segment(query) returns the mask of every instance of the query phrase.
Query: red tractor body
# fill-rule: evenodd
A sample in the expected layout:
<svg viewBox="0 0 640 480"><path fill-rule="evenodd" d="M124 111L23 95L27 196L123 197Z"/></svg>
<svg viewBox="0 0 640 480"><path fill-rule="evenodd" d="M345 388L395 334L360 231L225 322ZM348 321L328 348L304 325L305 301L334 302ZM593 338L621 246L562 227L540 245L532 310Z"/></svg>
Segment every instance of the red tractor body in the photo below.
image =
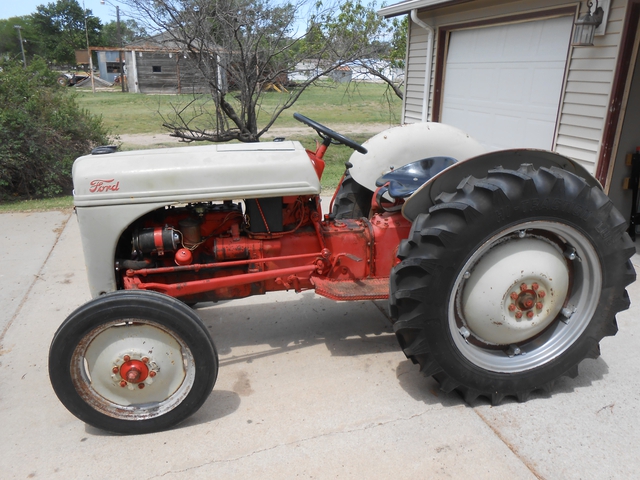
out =
<svg viewBox="0 0 640 480"><path fill-rule="evenodd" d="M268 216L253 216L249 223L238 204L232 202L202 207L202 212L188 207L170 209L160 221L154 221L154 213L140 221L141 229L133 235L145 258L140 261L119 260L122 285L126 289L154 290L189 302L214 301L241 298L270 291L315 289L318 294L337 300L384 299L388 297L388 279L391 268L397 263L396 250L401 240L407 237L411 224L399 211L376 213L371 218L330 220L328 215L322 216L317 197L303 196L251 201L256 212L269 212Z"/></svg>

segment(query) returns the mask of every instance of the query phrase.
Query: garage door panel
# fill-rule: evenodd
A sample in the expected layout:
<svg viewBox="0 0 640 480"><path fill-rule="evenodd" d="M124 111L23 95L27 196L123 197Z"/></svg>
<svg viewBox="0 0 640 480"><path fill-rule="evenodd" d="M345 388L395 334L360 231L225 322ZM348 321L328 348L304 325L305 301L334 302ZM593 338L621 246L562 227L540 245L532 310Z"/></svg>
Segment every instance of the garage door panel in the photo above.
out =
<svg viewBox="0 0 640 480"><path fill-rule="evenodd" d="M536 58L539 60L552 61L560 61L564 63L566 59L573 26L573 17L561 17L556 19L544 20L543 27L541 33L537 40Z"/></svg>
<svg viewBox="0 0 640 480"><path fill-rule="evenodd" d="M490 67L473 69L465 67L457 67L448 72L448 81L452 87L450 91L452 93L448 98L462 100L466 101L468 99L481 102L486 99L494 97L496 92L496 83L498 79L499 72Z"/></svg>
<svg viewBox="0 0 640 480"><path fill-rule="evenodd" d="M538 44L537 40L540 36L540 28L534 25L529 24L519 24L506 27L505 43L503 45L501 56L499 60L503 60L507 59L511 61L525 62L533 58L538 59Z"/></svg>
<svg viewBox="0 0 640 480"><path fill-rule="evenodd" d="M468 68L457 66L447 71L447 87L451 87L448 97L452 100L463 100L473 94L472 84L468 78Z"/></svg>
<svg viewBox="0 0 640 480"><path fill-rule="evenodd" d="M553 137L555 129L555 122L551 122L542 120L538 120L529 118L524 128L525 136L522 143L530 148L537 148L550 150L552 147Z"/></svg>
<svg viewBox="0 0 640 480"><path fill-rule="evenodd" d="M475 52L474 58L480 56L494 45L496 44L500 44L504 45L506 40L504 31L498 31L500 30L492 31L487 33L480 30L475 33L473 41ZM498 56L502 53L494 50L489 50L493 55L486 60L498 60Z"/></svg>
<svg viewBox="0 0 640 480"><path fill-rule="evenodd" d="M532 78L529 103L533 105L545 105L553 108L553 113L556 113L560 99L561 89L561 83L559 88L555 88L553 93L549 90L549 85L555 85L558 81L562 82L565 69L564 63L559 65L555 63L550 65L539 65L532 73Z"/></svg>
<svg viewBox="0 0 640 480"><path fill-rule="evenodd" d="M442 122L451 124L466 131L490 148L497 149L520 147L551 148L557 117L572 27L572 17L566 17L451 32L444 80Z"/></svg>
<svg viewBox="0 0 640 480"><path fill-rule="evenodd" d="M494 124L496 115L492 113L490 114L484 111L480 111L467 111L467 130L472 126L481 136L481 138L489 138Z"/></svg>
<svg viewBox="0 0 640 480"><path fill-rule="evenodd" d="M498 88L496 94L496 100L501 103L507 103L520 104L528 100L528 95L531 73L529 69L523 68L497 68L499 75L497 84Z"/></svg>
<svg viewBox="0 0 640 480"><path fill-rule="evenodd" d="M492 119L493 119L492 125L496 128L499 128L503 136L509 138L511 142L521 143L524 141L525 129L524 119L513 116L494 114ZM493 149L500 149L499 145L487 145ZM487 133L491 135L491 132Z"/></svg>

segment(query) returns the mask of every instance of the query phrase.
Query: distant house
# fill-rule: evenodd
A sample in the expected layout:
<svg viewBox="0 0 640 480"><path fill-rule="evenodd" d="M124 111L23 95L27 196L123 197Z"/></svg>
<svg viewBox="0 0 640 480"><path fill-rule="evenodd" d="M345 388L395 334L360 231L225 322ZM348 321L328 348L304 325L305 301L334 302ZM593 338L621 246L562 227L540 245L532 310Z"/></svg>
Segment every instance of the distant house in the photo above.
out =
<svg viewBox="0 0 640 480"><path fill-rule="evenodd" d="M391 67L390 62L381 60L363 60L362 62L392 81L400 84L404 78L404 73L403 69ZM352 79L358 81L381 83L384 82L380 77L372 74L368 68L366 68L361 64L349 64L352 71Z"/></svg>
<svg viewBox="0 0 640 480"><path fill-rule="evenodd" d="M100 73L100 78L113 84L120 75L120 51L97 51L98 69ZM125 55L123 52L123 66L124 68Z"/></svg>
<svg viewBox="0 0 640 480"><path fill-rule="evenodd" d="M91 47L91 50L98 52L98 60L101 77L111 81L120 74L118 56L119 49L124 52L124 67L128 91L134 93L162 93L169 94L192 93L204 93L210 91L208 81L190 59L188 52L173 40L169 33L162 33L153 37L133 42L120 49L116 47ZM220 67L218 73L218 81L224 86L224 73Z"/></svg>
<svg viewBox="0 0 640 480"><path fill-rule="evenodd" d="M165 32L150 38L133 42L127 46L126 62L128 67L128 84L130 91L144 93L188 93L193 92L200 93L209 92L209 87L207 81L202 74L194 65L185 49L174 41L170 34Z"/></svg>
<svg viewBox="0 0 640 480"><path fill-rule="evenodd" d="M407 123L430 120L453 125L469 133L490 148L532 147L552 150L577 160L596 176L619 209L627 216L631 208L631 192L623 189L623 179L632 172L625 162L625 155L640 146L640 60L637 54L639 43L640 0L600 0L604 16L591 46L574 46L575 22L588 12L587 2L571 0L407 0L381 9L378 13L386 17L409 15L405 95L401 119Z"/></svg>
<svg viewBox="0 0 640 480"><path fill-rule="evenodd" d="M348 66L344 65L336 68L329 73L329 77L337 83L349 83L352 79L352 69Z"/></svg>
<svg viewBox="0 0 640 480"><path fill-rule="evenodd" d="M333 70L327 76L337 82L342 83L351 81L378 82L384 82L379 77L370 73L368 69L358 63L349 63ZM309 59L298 63L295 67L293 71L288 74L289 80L294 81L305 81L320 74L324 70L332 65L318 60L313 60ZM391 67L390 63L386 61L376 60L364 60L363 62L380 72L393 81L402 82L404 75L404 70Z"/></svg>
<svg viewBox="0 0 640 480"><path fill-rule="evenodd" d="M290 81L306 81L320 74L323 70L323 68L320 64L320 60L308 59L309 60L304 60L296 64L293 70L288 73L288 77Z"/></svg>

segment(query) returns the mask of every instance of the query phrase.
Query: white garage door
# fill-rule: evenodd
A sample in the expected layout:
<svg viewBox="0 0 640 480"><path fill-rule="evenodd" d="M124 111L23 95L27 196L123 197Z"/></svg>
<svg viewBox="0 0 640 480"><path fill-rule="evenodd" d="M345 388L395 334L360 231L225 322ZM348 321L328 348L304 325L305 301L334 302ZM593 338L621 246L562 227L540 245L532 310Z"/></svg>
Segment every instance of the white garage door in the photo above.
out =
<svg viewBox="0 0 640 480"><path fill-rule="evenodd" d="M492 150L521 147L551 149L553 140L572 28L572 16L514 24L455 31L450 34L450 42L446 64L441 122L461 128Z"/></svg>

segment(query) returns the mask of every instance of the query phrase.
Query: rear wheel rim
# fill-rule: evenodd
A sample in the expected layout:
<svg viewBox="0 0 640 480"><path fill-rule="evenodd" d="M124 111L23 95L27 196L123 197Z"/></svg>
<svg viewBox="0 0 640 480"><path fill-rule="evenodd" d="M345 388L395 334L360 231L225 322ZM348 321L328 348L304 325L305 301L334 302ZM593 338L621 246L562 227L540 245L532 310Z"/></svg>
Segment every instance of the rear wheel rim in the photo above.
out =
<svg viewBox="0 0 640 480"><path fill-rule="evenodd" d="M480 368L497 373L515 373L530 370L551 362L569 349L586 329L598 305L603 280L599 259L592 245L583 234L574 228L565 224L545 221L534 221L520 224L504 230L487 241L468 259L456 278L448 306L448 326L455 346L465 359ZM567 258L569 282L566 294L560 299L556 299L558 313L548 320L541 332L531 328L530 335L523 337L513 336L513 342L496 340L510 337L491 336L490 341L486 341L487 334L470 318L465 315L464 289L474 281L475 269L490 252L493 256L511 242L518 239L532 239L552 245ZM498 324L502 321L507 302L520 303L524 297L520 296L514 300L508 300L509 292L504 292L505 300L499 305L494 305L491 316ZM535 282L535 278L526 286L531 291L531 283ZM487 290L492 287L486 284Z"/></svg>

